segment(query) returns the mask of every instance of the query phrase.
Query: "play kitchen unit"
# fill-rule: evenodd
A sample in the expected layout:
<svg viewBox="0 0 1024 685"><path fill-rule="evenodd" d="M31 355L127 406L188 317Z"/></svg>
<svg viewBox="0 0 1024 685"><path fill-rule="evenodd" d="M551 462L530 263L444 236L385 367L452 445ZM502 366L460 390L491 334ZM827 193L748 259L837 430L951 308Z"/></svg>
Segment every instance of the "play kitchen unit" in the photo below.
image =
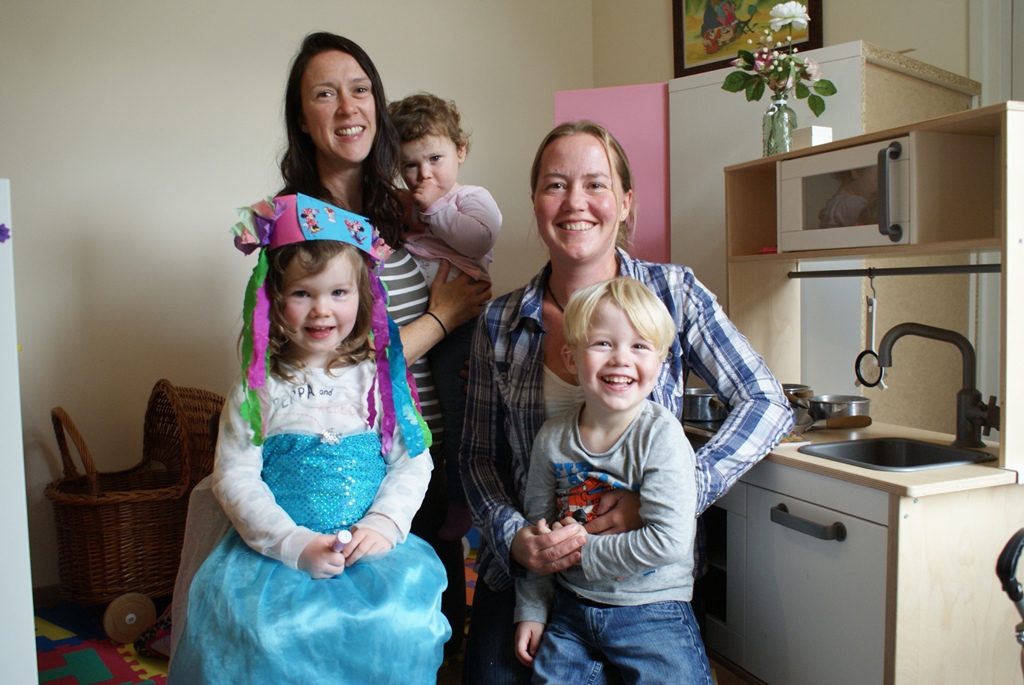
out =
<svg viewBox="0 0 1024 685"><path fill-rule="evenodd" d="M1024 422L1024 216L1024 103L1008 102L725 168L729 314L782 381L801 381L801 272L810 266L827 269L829 260L859 260L871 278L895 269L908 296L927 296L914 281L935 270L994 270L999 280L999 398L982 398L976 389L974 349L963 334L910 319L872 334L862 379L869 385L885 380L891 392L915 393L916 374L900 374L901 367L926 369L920 376L947 376L955 387L935 400L949 405L949 420L940 431L907 427L897 410L875 412L872 400L870 425L858 428L813 428L802 433L811 444L781 444L706 513L711 570L707 577L708 650L773 685L895 683L1021 683L1020 647L1013 638L1016 615L1003 594L993 568L1004 544L1024 523ZM895 140L909 158L886 183L897 198L885 219L875 207L870 219L839 228L819 228L786 203L794 191L779 174L834 173L847 159L862 167L865 148L884 155ZM714 427L687 427L696 444L714 435ZM948 348L953 361L937 363L933 351ZM988 426L1000 428L998 443L984 439ZM949 181L957 169L969 171L970 181ZM901 224L897 237L877 230ZM918 354L912 340L933 345ZM853 359L836 359L853 372Z"/></svg>

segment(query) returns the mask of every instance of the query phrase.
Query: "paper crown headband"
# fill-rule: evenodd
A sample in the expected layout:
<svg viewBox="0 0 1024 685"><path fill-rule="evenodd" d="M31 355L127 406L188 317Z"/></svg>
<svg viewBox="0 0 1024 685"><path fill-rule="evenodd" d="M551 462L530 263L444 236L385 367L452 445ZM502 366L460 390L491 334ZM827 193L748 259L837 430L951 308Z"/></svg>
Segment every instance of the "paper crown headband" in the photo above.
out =
<svg viewBox="0 0 1024 685"><path fill-rule="evenodd" d="M368 396L369 424L374 425L377 414L374 389L380 389L382 453L390 452L395 428L400 428L411 457L422 453L431 443L430 433L418 410L414 384L406 365L398 327L386 312L387 292L377 273L378 267L391 252L367 218L306 195L293 194L269 198L248 207L239 208L240 221L232 228L236 247L247 255L259 249L261 254L247 286L243 311L242 353L243 381L246 397L240 411L254 429L254 445L262 444L263 436L261 394L265 388L269 365L270 300L265 282L269 266L267 251L287 245L312 240L330 240L354 245L366 254L370 285L374 295L371 330L377 367L375 383Z"/></svg>

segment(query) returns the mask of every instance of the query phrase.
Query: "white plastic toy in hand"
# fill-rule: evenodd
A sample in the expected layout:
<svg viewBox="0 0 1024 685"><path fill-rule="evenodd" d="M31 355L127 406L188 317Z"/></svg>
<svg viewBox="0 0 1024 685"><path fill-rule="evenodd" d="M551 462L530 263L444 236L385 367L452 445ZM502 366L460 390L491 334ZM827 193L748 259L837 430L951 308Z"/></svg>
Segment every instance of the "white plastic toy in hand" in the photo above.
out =
<svg viewBox="0 0 1024 685"><path fill-rule="evenodd" d="M336 552L341 552L352 539L352 534L347 530L343 529L338 531L336 540L331 545L332 550Z"/></svg>

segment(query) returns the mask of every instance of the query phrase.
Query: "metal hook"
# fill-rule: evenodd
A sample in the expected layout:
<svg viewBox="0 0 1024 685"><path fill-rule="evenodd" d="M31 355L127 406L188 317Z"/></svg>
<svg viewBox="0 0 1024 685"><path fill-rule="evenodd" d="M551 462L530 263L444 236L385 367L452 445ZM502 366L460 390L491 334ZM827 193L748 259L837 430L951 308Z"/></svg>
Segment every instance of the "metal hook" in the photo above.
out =
<svg viewBox="0 0 1024 685"><path fill-rule="evenodd" d="M865 305L866 319L865 323L866 333L865 349L857 358L855 362L856 378L855 385L867 387L880 387L884 390L886 386L884 382L885 369L881 368L877 362L878 358L875 345L876 300L877 292L874 285L875 272L873 268L868 268L867 273L871 290L871 296L865 298Z"/></svg>

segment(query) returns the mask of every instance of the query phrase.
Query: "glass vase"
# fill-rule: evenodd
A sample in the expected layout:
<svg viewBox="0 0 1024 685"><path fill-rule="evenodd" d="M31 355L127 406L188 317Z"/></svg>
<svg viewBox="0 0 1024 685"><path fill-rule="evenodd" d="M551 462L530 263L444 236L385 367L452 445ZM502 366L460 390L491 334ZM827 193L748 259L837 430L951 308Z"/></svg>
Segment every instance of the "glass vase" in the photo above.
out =
<svg viewBox="0 0 1024 685"><path fill-rule="evenodd" d="M796 113L788 106L786 96L774 97L763 117L763 156L769 156L790 151L792 147L792 134L797 125Z"/></svg>

